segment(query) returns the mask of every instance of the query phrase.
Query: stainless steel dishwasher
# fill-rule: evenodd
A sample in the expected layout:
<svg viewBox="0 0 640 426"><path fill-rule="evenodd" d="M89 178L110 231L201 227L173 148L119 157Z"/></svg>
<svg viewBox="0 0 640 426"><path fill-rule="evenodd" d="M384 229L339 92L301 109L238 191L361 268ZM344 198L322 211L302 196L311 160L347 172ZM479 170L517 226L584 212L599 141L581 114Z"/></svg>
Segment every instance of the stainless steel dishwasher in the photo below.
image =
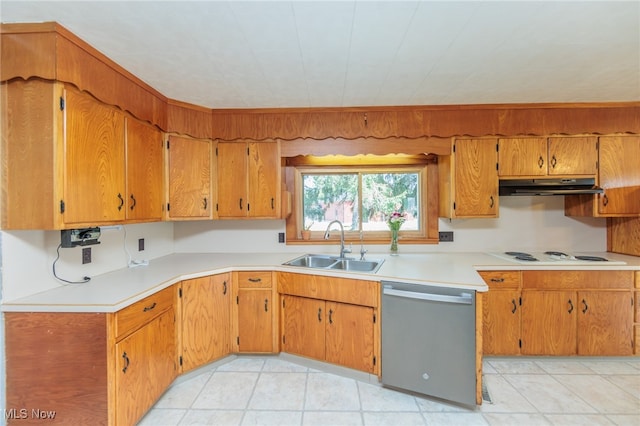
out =
<svg viewBox="0 0 640 426"><path fill-rule="evenodd" d="M384 386L403 389L464 404L476 405L475 291L386 281L382 281L382 312L381 319L382 355L381 359L382 381Z"/></svg>

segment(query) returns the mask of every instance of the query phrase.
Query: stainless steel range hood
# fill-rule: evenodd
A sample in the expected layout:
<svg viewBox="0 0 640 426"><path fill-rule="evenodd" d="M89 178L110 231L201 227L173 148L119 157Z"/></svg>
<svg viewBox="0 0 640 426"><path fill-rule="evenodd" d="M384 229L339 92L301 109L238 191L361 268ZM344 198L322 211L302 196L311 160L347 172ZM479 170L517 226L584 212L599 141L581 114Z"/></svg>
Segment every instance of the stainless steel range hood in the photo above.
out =
<svg viewBox="0 0 640 426"><path fill-rule="evenodd" d="M596 187L594 178L565 179L549 178L544 178L540 179L527 179L505 180L500 180L499 185L499 195L504 196L527 196L552 195L598 194L603 192L602 188Z"/></svg>

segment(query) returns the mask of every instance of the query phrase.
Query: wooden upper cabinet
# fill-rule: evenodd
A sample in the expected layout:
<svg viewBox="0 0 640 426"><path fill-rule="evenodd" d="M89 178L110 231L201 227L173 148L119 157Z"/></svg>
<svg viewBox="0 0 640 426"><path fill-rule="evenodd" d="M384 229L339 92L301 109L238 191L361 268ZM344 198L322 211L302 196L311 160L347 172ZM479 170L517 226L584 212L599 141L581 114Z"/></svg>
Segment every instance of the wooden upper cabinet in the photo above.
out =
<svg viewBox="0 0 640 426"><path fill-rule="evenodd" d="M157 129L151 126L132 119L126 119L126 168L127 172L126 209L126 220L139 221L162 220L164 191L163 190L163 160L164 146L162 133Z"/></svg>
<svg viewBox="0 0 640 426"><path fill-rule="evenodd" d="M498 153L499 173L500 177L513 176L543 176L547 175L547 142L546 138L510 138L508 139L499 139L499 149Z"/></svg>
<svg viewBox="0 0 640 426"><path fill-rule="evenodd" d="M598 165L597 137L552 137L548 139L548 171L549 175L575 175L596 176L598 169Z"/></svg>
<svg viewBox="0 0 640 426"><path fill-rule="evenodd" d="M100 103L90 96L70 86L38 80L17 81L2 85L3 110L2 125L2 154L5 170L3 177L2 225L4 229L60 229L85 226L94 226L122 222L125 218L125 115L119 110Z"/></svg>
<svg viewBox="0 0 640 426"><path fill-rule="evenodd" d="M212 189L211 174L212 152L211 148L212 142L208 140L196 139L174 136L170 136L168 143L168 186L169 192L168 217L173 220L180 220L212 218Z"/></svg>
<svg viewBox="0 0 640 426"><path fill-rule="evenodd" d="M90 224L125 220L125 175L124 160L125 156L124 115L119 111L101 104L86 95L67 88L65 99L66 130L64 144L64 224Z"/></svg>
<svg viewBox="0 0 640 426"><path fill-rule="evenodd" d="M640 136L608 136L599 138L599 185L604 189L604 193L598 196L598 213L606 216L613 215L620 216L625 215L640 216Z"/></svg>
<svg viewBox="0 0 640 426"><path fill-rule="evenodd" d="M538 137L534 138L499 138L499 176L505 178L517 177L532 178L547 176L595 176L597 172L597 137L553 137L547 138Z"/></svg>
<svg viewBox="0 0 640 426"><path fill-rule="evenodd" d="M452 218L469 217L497 217L499 207L497 165L497 143L495 139L459 139L454 142L453 153L449 156L440 157L439 161L440 209L440 216Z"/></svg>
<svg viewBox="0 0 640 426"><path fill-rule="evenodd" d="M279 147L278 142L241 142L219 142L217 149L218 202L217 213L219 218L280 218L281 204L281 173Z"/></svg>
<svg viewBox="0 0 640 426"><path fill-rule="evenodd" d="M601 136L598 141L598 173L597 180L600 187L605 191L601 194L593 195L575 195L565 198L565 214L569 216L620 217L640 217L640 136L618 135L620 136Z"/></svg>

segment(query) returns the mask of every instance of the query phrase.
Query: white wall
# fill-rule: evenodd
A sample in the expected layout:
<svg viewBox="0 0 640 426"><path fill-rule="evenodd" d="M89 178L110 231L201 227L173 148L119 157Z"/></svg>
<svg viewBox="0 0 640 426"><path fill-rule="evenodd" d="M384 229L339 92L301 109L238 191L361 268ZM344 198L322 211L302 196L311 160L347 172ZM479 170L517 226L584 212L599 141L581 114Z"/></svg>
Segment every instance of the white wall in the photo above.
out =
<svg viewBox="0 0 640 426"><path fill-rule="evenodd" d="M108 229L103 231L100 238L100 244L91 246L92 252L92 260L90 264L82 265L82 247L64 248L59 249L60 257L55 267L58 276L69 281L81 280L85 275L90 277L126 267L128 263L127 250L133 259L152 259L173 253L173 223L152 223L146 224L125 225L119 229ZM64 284L54 278L52 271L53 263L57 255L56 249L60 243L60 231L2 231L2 299L7 301L55 288ZM145 250L138 253L138 238L145 238Z"/></svg>
<svg viewBox="0 0 640 426"><path fill-rule="evenodd" d="M540 197L500 197L500 217L496 219L439 219L440 231L454 231L454 242L435 245L400 245L400 251L411 252L438 251L483 251L528 250L606 251L606 220L601 218L570 218L564 216L564 197L560 196ZM335 245L300 245L288 246L278 243L277 234L285 231L285 223L281 220L251 221L179 222L174 225L175 252L289 252L293 253L306 252L324 253L337 251ZM370 253L387 251L386 245L366 245ZM360 249L354 245L354 252Z"/></svg>

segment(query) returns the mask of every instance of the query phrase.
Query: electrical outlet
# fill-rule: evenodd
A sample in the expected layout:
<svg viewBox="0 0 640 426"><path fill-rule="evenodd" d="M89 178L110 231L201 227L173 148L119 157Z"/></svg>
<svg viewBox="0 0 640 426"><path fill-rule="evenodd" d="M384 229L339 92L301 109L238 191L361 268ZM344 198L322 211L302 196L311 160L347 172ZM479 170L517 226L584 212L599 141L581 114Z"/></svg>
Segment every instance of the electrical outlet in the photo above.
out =
<svg viewBox="0 0 640 426"><path fill-rule="evenodd" d="M91 255L91 247L86 247L82 249L82 264L87 264L92 262Z"/></svg>
<svg viewBox="0 0 640 426"><path fill-rule="evenodd" d="M144 251L145 249L145 242L144 238L140 238L139 240L138 238L138 251Z"/></svg>
<svg viewBox="0 0 640 426"><path fill-rule="evenodd" d="M281 243L285 243L285 234L284 232L280 232L279 234L278 232L278 242Z"/></svg>
<svg viewBox="0 0 640 426"><path fill-rule="evenodd" d="M442 232L439 232L439 241L442 242L453 242L454 240L454 235L453 231L446 231Z"/></svg>

